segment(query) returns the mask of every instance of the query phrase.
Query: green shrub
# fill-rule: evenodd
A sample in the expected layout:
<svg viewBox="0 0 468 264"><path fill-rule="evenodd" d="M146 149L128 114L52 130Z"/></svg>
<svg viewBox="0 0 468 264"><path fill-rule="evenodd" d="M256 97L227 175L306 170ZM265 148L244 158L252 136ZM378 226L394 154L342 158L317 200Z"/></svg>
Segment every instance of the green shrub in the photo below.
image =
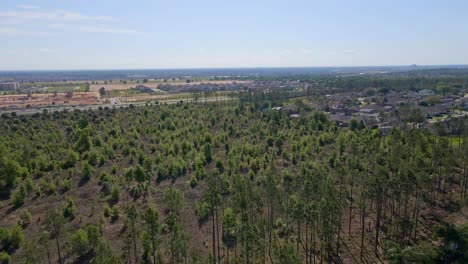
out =
<svg viewBox="0 0 468 264"><path fill-rule="evenodd" d="M10 234L9 245L11 247L16 249L20 247L21 243L24 239L23 231L22 227L18 224L15 224L12 229Z"/></svg>
<svg viewBox="0 0 468 264"><path fill-rule="evenodd" d="M132 190L132 196L134 199L138 199L141 195L142 194L142 190L140 186L135 186Z"/></svg>
<svg viewBox="0 0 468 264"><path fill-rule="evenodd" d="M113 206L112 210L111 219L114 223L119 217L119 210L117 206Z"/></svg>
<svg viewBox="0 0 468 264"><path fill-rule="evenodd" d="M68 197L63 209L63 215L65 218L69 218L72 219L76 216L76 212L77 210L74 204L74 202L72 198L70 197Z"/></svg>
<svg viewBox="0 0 468 264"><path fill-rule="evenodd" d="M207 221L210 214L210 207L208 203L203 201L201 202L197 202L196 205L195 212L197 216L199 223L202 223Z"/></svg>
<svg viewBox="0 0 468 264"><path fill-rule="evenodd" d="M67 158L63 164L62 163L62 168L65 169L71 168L74 167L79 158L79 155L75 152L72 150L68 150L67 157Z"/></svg>
<svg viewBox="0 0 468 264"><path fill-rule="evenodd" d="M31 213L27 210L23 210L21 214L20 215L20 224L23 226L29 225L31 221L32 217Z"/></svg>
<svg viewBox="0 0 468 264"><path fill-rule="evenodd" d="M112 165L111 169L111 173L112 175L116 175L117 171L117 167L114 165Z"/></svg>
<svg viewBox="0 0 468 264"><path fill-rule="evenodd" d="M71 250L73 254L75 254L80 257L86 255L87 252L89 248L89 243L88 236L87 232L80 228L77 231L72 237L71 240Z"/></svg>
<svg viewBox="0 0 468 264"><path fill-rule="evenodd" d="M65 180L61 181L60 185L63 192L65 192L69 190L70 190L71 186L71 182L70 179L63 179Z"/></svg>
<svg viewBox="0 0 468 264"><path fill-rule="evenodd" d="M0 155L4 156L0 158L0 194L4 194L9 192L9 190L15 187L19 177L27 173L27 170L19 165L19 163L13 160L8 158L4 155L0 154Z"/></svg>
<svg viewBox="0 0 468 264"><path fill-rule="evenodd" d="M11 260L9 255L5 252L0 252L0 264L9 264Z"/></svg>
<svg viewBox="0 0 468 264"><path fill-rule="evenodd" d="M110 201L114 202L118 202L120 198L120 188L116 185L114 185L111 190L110 199Z"/></svg>
<svg viewBox="0 0 468 264"><path fill-rule="evenodd" d="M136 181L140 182L140 183L145 181L147 180L147 176L143 168L140 164L137 164L135 168L133 170L133 175Z"/></svg>
<svg viewBox="0 0 468 264"><path fill-rule="evenodd" d="M3 248L7 248L9 246L10 236L10 231L6 228L0 227L0 249Z"/></svg>
<svg viewBox="0 0 468 264"><path fill-rule="evenodd" d="M86 161L84 161L82 167L82 171L81 179L84 181L88 181L91 177L94 170L92 166Z"/></svg>
<svg viewBox="0 0 468 264"><path fill-rule="evenodd" d="M99 158L99 156L97 152L95 151L91 151L89 154L88 160L89 164L93 166L97 165Z"/></svg>
<svg viewBox="0 0 468 264"><path fill-rule="evenodd" d="M15 191L12 195L10 199L10 204L14 207L20 207L25 202L26 196L25 192L20 187L20 189Z"/></svg>
<svg viewBox="0 0 468 264"><path fill-rule="evenodd" d="M107 219L108 216L109 218L112 212L112 210L107 203L104 205L104 215Z"/></svg>
<svg viewBox="0 0 468 264"><path fill-rule="evenodd" d="M51 181L51 182L48 183L46 187L46 193L50 195L55 193L56 191L56 185L55 183Z"/></svg>
<svg viewBox="0 0 468 264"><path fill-rule="evenodd" d="M103 166L105 164L106 160L106 159L102 154L99 158L99 166Z"/></svg>
<svg viewBox="0 0 468 264"><path fill-rule="evenodd" d="M192 176L190 180L190 184L191 188L195 188L197 186L198 182L197 178L196 176Z"/></svg>

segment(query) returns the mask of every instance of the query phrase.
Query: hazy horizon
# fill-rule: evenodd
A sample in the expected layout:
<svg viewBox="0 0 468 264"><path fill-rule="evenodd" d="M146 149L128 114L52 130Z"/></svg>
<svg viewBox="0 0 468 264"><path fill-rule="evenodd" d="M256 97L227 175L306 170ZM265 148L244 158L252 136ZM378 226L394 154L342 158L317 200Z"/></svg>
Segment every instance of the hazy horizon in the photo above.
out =
<svg viewBox="0 0 468 264"><path fill-rule="evenodd" d="M0 45L0 71L47 70L180 69L246 68L373 67L420 65L468 65L468 38L465 27L468 21L464 13L468 8L467 1L451 1L449 5L442 1L395 1L383 3L367 0L351 3L347 1L329 1L325 2L296 0L286 2L261 0L253 2L244 0L228 3L213 1L140 1L136 3L125 1L40 1L36 0L20 1L13 0L3 4L0 8L0 36L4 40Z"/></svg>

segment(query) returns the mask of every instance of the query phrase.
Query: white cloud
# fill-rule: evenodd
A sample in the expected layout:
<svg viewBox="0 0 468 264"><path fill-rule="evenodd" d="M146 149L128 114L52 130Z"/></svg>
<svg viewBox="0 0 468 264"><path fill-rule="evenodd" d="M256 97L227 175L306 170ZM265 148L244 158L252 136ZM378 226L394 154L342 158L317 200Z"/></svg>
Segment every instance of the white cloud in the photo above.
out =
<svg viewBox="0 0 468 264"><path fill-rule="evenodd" d="M81 14L81 13L62 10L47 11L39 9L31 9L29 6L29 9L25 11L8 11L0 12L0 18L9 18L25 20L41 20L64 21L64 22L71 21L108 21L112 19L111 17L107 16L92 16Z"/></svg>
<svg viewBox="0 0 468 264"><path fill-rule="evenodd" d="M40 8L36 6L30 5L21 4L16 6L19 8L24 9L32 9L39 10Z"/></svg>
<svg viewBox="0 0 468 264"><path fill-rule="evenodd" d="M300 51L305 54L311 54L313 51L311 49L301 48Z"/></svg>
<svg viewBox="0 0 468 264"><path fill-rule="evenodd" d="M358 52L356 50L352 49L346 49L348 50L344 50L343 53L346 54L355 54Z"/></svg>
<svg viewBox="0 0 468 264"><path fill-rule="evenodd" d="M281 55L292 55L294 53L293 50L289 49L287 49L282 51L281 50Z"/></svg>
<svg viewBox="0 0 468 264"><path fill-rule="evenodd" d="M55 24L50 27L54 29L59 29L69 31L81 32L92 33L108 33L113 34L134 35L140 35L144 33L139 31L134 30L124 29L119 29L106 26L103 25L97 26L77 25L63 24Z"/></svg>
<svg viewBox="0 0 468 264"><path fill-rule="evenodd" d="M39 51L43 53L55 53L56 51L52 49L46 48L41 48Z"/></svg>
<svg viewBox="0 0 468 264"><path fill-rule="evenodd" d="M32 31L24 30L16 28L0 28L0 35L13 36L50 36L54 34L50 32L46 32Z"/></svg>
<svg viewBox="0 0 468 264"><path fill-rule="evenodd" d="M5 27L0 27L0 35L21 36L32 36L55 35L60 30L76 32L99 33L119 34L128 35L139 35L144 33L136 30L116 28L108 25L97 25L95 23L112 21L112 17L108 16L97 16L89 15L77 12L57 9L58 10L47 10L36 6L28 5L18 5L16 10L0 11L0 25L4 23ZM49 28L51 32L37 32L27 28L38 25L44 28ZM17 28L16 25L22 25Z"/></svg>

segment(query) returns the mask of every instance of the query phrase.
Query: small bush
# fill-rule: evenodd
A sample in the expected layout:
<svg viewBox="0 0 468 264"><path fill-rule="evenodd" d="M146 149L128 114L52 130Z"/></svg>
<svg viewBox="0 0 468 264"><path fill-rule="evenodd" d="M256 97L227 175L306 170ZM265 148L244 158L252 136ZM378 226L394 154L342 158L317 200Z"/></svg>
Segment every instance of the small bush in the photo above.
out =
<svg viewBox="0 0 468 264"><path fill-rule="evenodd" d="M73 150L69 150L68 152L66 161L62 164L62 168L65 169L71 168L74 167L79 158L79 155L75 152Z"/></svg>
<svg viewBox="0 0 468 264"><path fill-rule="evenodd" d="M112 208L111 219L114 223L119 217L119 210L117 206L115 206Z"/></svg>
<svg viewBox="0 0 468 264"><path fill-rule="evenodd" d="M97 165L99 158L99 156L97 152L95 151L91 151L89 154L88 160L89 164L93 166Z"/></svg>
<svg viewBox="0 0 468 264"><path fill-rule="evenodd" d="M21 243L24 239L23 230L21 226L17 224L15 224L12 229L10 235L9 243L11 247L16 249L19 248Z"/></svg>
<svg viewBox="0 0 468 264"><path fill-rule="evenodd" d="M118 202L120 198L120 188L118 186L114 185L111 190L110 199L110 201L114 202Z"/></svg>
<svg viewBox="0 0 468 264"><path fill-rule="evenodd" d="M0 227L0 248L7 248L9 245L10 237L10 233L8 229Z"/></svg>
<svg viewBox="0 0 468 264"><path fill-rule="evenodd" d="M84 181L88 181L90 179L93 172L94 171L92 166L86 161L84 161L83 164L82 170L82 174L81 179Z"/></svg>
<svg viewBox="0 0 468 264"><path fill-rule="evenodd" d="M114 165L112 165L111 169L111 173L112 175L116 175L117 171L117 167Z"/></svg>
<svg viewBox="0 0 468 264"><path fill-rule="evenodd" d="M31 213L27 210L24 210L20 215L20 223L22 226L26 226L30 224L32 217Z"/></svg>
<svg viewBox="0 0 468 264"><path fill-rule="evenodd" d="M10 260L10 256L5 252L0 252L0 264L9 264L11 259Z"/></svg>
<svg viewBox="0 0 468 264"><path fill-rule="evenodd" d="M47 186L46 191L46 193L50 195L55 193L56 191L56 184L54 182L50 182Z"/></svg>
<svg viewBox="0 0 468 264"><path fill-rule="evenodd" d="M89 247L89 243L88 236L87 232L82 229L80 229L72 236L71 243L71 251L75 254L80 257L86 255L87 252Z"/></svg>
<svg viewBox="0 0 468 264"><path fill-rule="evenodd" d="M74 219L77 210L74 204L74 202L71 197L68 197L63 209L63 216L66 218Z"/></svg>
<svg viewBox="0 0 468 264"><path fill-rule="evenodd" d="M12 195L10 199L10 204L14 207L20 207L25 202L26 196L25 192L20 188L20 189L15 191Z"/></svg>
<svg viewBox="0 0 468 264"><path fill-rule="evenodd" d="M195 188L197 186L198 182L197 178L196 176L192 176L190 180L190 184L191 188Z"/></svg>
<svg viewBox="0 0 468 264"><path fill-rule="evenodd" d="M141 195L142 194L142 190L140 186L135 186L132 191L132 196L134 199L138 199Z"/></svg>
<svg viewBox="0 0 468 264"><path fill-rule="evenodd" d="M71 182L70 179L63 179L65 180L61 181L60 185L63 192L65 192L69 190L70 190L71 186Z"/></svg>
<svg viewBox="0 0 468 264"><path fill-rule="evenodd" d="M197 202L196 204L196 208L195 210L199 223L202 223L207 221L210 214L210 208L208 203L206 202Z"/></svg>
<svg viewBox="0 0 468 264"><path fill-rule="evenodd" d="M108 216L109 218L112 212L112 210L107 203L104 205L104 215L107 219Z"/></svg>

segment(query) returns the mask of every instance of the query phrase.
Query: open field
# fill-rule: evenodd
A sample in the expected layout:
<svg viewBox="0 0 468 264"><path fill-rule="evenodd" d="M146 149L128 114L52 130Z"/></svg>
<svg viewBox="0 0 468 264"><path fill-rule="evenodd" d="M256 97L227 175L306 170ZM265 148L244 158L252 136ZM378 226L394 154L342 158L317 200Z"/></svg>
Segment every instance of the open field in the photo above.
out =
<svg viewBox="0 0 468 264"><path fill-rule="evenodd" d="M100 104L100 97L99 93L95 92L74 92L71 96L67 96L67 93L34 94L29 95L27 94L0 95L0 108L5 108L14 107L21 108L36 107L40 107L54 105L89 105Z"/></svg>
<svg viewBox="0 0 468 264"><path fill-rule="evenodd" d="M98 81L98 84L90 84L90 91L99 91L100 88L104 87L106 91L121 90L126 90L134 87L138 85L143 85L147 86L151 88L156 88L160 84L167 84L178 85L182 84L187 85L196 85L204 83L205 84L230 84L234 82L230 80L210 81L196 81L188 83L180 80L176 81L166 81L168 82L150 80L146 83L141 83L143 82L138 83L135 81L128 81L125 84L121 82L115 81L111 83L104 84L104 81ZM236 83L246 83L249 81L236 81Z"/></svg>

